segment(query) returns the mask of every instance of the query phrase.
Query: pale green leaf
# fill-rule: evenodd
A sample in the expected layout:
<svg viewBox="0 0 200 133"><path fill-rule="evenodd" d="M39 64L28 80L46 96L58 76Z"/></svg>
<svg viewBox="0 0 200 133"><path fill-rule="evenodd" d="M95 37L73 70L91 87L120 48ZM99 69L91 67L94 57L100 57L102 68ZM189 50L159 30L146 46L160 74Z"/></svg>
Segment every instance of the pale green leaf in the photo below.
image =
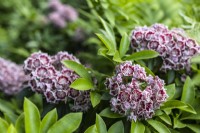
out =
<svg viewBox="0 0 200 133"><path fill-rule="evenodd" d="M98 133L97 130L96 125L93 125L89 127L84 133Z"/></svg>
<svg viewBox="0 0 200 133"><path fill-rule="evenodd" d="M128 60L138 60L149 59L154 58L160 55L159 54L159 53L155 51L151 50L144 50L142 51L133 53L132 55L126 57L125 59Z"/></svg>
<svg viewBox="0 0 200 133"><path fill-rule="evenodd" d="M6 133L7 129L8 129L9 125L5 120L0 117L0 130L2 133Z"/></svg>
<svg viewBox="0 0 200 133"><path fill-rule="evenodd" d="M166 91L168 95L168 100L172 99L175 94L175 90L176 92L175 88L175 84L171 84L166 86L165 87Z"/></svg>
<svg viewBox="0 0 200 133"><path fill-rule="evenodd" d="M170 131L165 125L158 121L151 119L147 120L147 122L156 130L160 133L172 133Z"/></svg>
<svg viewBox="0 0 200 133"><path fill-rule="evenodd" d="M133 120L131 123L131 132L129 133L144 133L145 131L145 127L142 122L138 121L134 122Z"/></svg>
<svg viewBox="0 0 200 133"><path fill-rule="evenodd" d="M102 118L97 114L96 115L96 125L98 133L107 133L107 130L106 125Z"/></svg>
<svg viewBox="0 0 200 133"><path fill-rule="evenodd" d="M8 128L7 133L17 133L17 132L14 126L11 124Z"/></svg>
<svg viewBox="0 0 200 133"><path fill-rule="evenodd" d="M109 128L108 133L124 133L124 126L122 121L119 121L115 123Z"/></svg>
<svg viewBox="0 0 200 133"><path fill-rule="evenodd" d="M181 100L182 101L186 103L191 104L193 101L195 97L195 94L194 87L191 86L191 79L188 77L187 77L184 84L182 93Z"/></svg>
<svg viewBox="0 0 200 133"><path fill-rule="evenodd" d="M119 49L120 57L123 57L125 55L129 48L130 44L129 38L127 34L125 33L124 33L121 40Z"/></svg>
<svg viewBox="0 0 200 133"><path fill-rule="evenodd" d="M94 88L94 87L91 81L85 78L79 78L75 80L70 86L72 88L78 90L89 90L93 88Z"/></svg>
<svg viewBox="0 0 200 133"><path fill-rule="evenodd" d="M90 97L93 108L94 107L100 103L101 99L101 95L99 93L95 92L90 92Z"/></svg>
<svg viewBox="0 0 200 133"><path fill-rule="evenodd" d="M111 112L111 108L107 107L109 108L105 108L105 109L101 111L99 115L104 117L111 118L119 118L124 117L122 115L115 113L112 111Z"/></svg>

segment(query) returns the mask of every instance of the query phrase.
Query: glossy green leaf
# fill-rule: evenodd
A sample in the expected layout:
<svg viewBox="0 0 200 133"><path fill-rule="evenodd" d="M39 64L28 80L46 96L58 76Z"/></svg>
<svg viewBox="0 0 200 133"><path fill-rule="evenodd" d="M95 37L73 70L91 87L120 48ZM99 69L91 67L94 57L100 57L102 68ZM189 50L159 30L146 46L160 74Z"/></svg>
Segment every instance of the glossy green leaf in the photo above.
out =
<svg viewBox="0 0 200 133"><path fill-rule="evenodd" d="M150 120L147 120L148 124L149 124L156 130L160 133L172 133L170 131L165 125L158 121L152 119L148 119Z"/></svg>
<svg viewBox="0 0 200 133"><path fill-rule="evenodd" d="M128 60L136 60L149 59L154 58L160 55L159 54L159 53L155 51L151 50L144 50L142 51L133 53L132 55L126 57L125 59Z"/></svg>
<svg viewBox="0 0 200 133"><path fill-rule="evenodd" d="M131 123L131 132L129 133L144 133L145 131L145 127L142 122L138 121L134 122L133 120Z"/></svg>
<svg viewBox="0 0 200 133"><path fill-rule="evenodd" d="M40 114L38 108L30 101L26 98L25 97L24 105L25 125L25 131L28 133L39 133L40 123L41 123L40 118Z"/></svg>
<svg viewBox="0 0 200 133"><path fill-rule="evenodd" d="M168 116L170 115L168 115L164 113L160 116L157 116L166 123L170 125L172 125L171 120L172 119Z"/></svg>
<svg viewBox="0 0 200 133"><path fill-rule="evenodd" d="M164 105L160 107L162 108L160 109L164 110L168 109L166 110L174 109L178 109L188 112L195 114L196 114L196 111L189 105L181 101L175 100L170 100L168 101L162 104Z"/></svg>
<svg viewBox="0 0 200 133"><path fill-rule="evenodd" d="M166 91L168 95L168 100L172 99L175 94L176 90L175 89L175 84L172 84L165 86Z"/></svg>
<svg viewBox="0 0 200 133"><path fill-rule="evenodd" d="M0 117L0 130L2 133L6 133L7 130L9 126L9 124L4 120Z"/></svg>
<svg viewBox="0 0 200 133"><path fill-rule="evenodd" d="M53 109L53 110L47 113L43 119L41 123L40 129L40 133L47 133L48 129L55 123L56 123L57 119L57 113L56 109Z"/></svg>
<svg viewBox="0 0 200 133"><path fill-rule="evenodd" d="M182 101L186 103L191 104L193 102L195 95L194 87L191 86L191 79L188 77L187 77L184 84L182 93L181 100Z"/></svg>
<svg viewBox="0 0 200 133"><path fill-rule="evenodd" d="M196 124L187 124L186 126L190 129L196 133L199 133L200 129L200 126Z"/></svg>
<svg viewBox="0 0 200 133"><path fill-rule="evenodd" d="M100 103L101 99L101 95L99 93L95 92L90 92L90 97L93 108L94 107Z"/></svg>
<svg viewBox="0 0 200 133"><path fill-rule="evenodd" d="M112 111L111 112L111 108L107 107L109 108L105 108L105 109L101 111L99 115L104 117L111 118L119 118L124 117L122 115L115 113Z"/></svg>
<svg viewBox="0 0 200 133"><path fill-rule="evenodd" d="M125 33L123 34L125 35L123 35L121 40L119 49L120 57L123 57L129 49L130 43L128 35Z"/></svg>
<svg viewBox="0 0 200 133"><path fill-rule="evenodd" d="M91 81L85 78L79 78L75 80L70 86L72 88L78 90L89 90L93 88L94 88L94 87Z"/></svg>
<svg viewBox="0 0 200 133"><path fill-rule="evenodd" d="M17 132L14 126L11 124L8 128L7 133L17 133Z"/></svg>
<svg viewBox="0 0 200 133"><path fill-rule="evenodd" d="M107 54L112 56L113 55L114 55L116 50L112 47L114 47L114 45L105 35L101 34L97 34L99 33L95 34L97 35L100 40L101 40L108 50Z"/></svg>
<svg viewBox="0 0 200 133"><path fill-rule="evenodd" d="M96 115L96 125L98 133L107 133L107 130L106 125L102 118L97 114Z"/></svg>
<svg viewBox="0 0 200 133"><path fill-rule="evenodd" d="M118 51L116 51L113 57L113 60L120 63L121 62L122 62L121 58Z"/></svg>
<svg viewBox="0 0 200 133"><path fill-rule="evenodd" d="M174 119L173 117L173 128L184 128L186 125L179 120L179 119L175 117Z"/></svg>
<svg viewBox="0 0 200 133"><path fill-rule="evenodd" d="M115 35L113 30L111 26L100 17L99 17L101 21L101 23L102 23L107 34L113 45L112 48L116 50L116 44Z"/></svg>
<svg viewBox="0 0 200 133"><path fill-rule="evenodd" d="M122 121L119 121L115 123L109 128L108 133L124 133L124 126Z"/></svg>
<svg viewBox="0 0 200 133"><path fill-rule="evenodd" d="M48 133L71 133L77 130L82 120L82 113L70 113L68 114L63 117L52 126L51 127L48 131Z"/></svg>
<svg viewBox="0 0 200 133"><path fill-rule="evenodd" d="M96 125L93 125L89 127L84 133L98 133L97 130Z"/></svg>
<svg viewBox="0 0 200 133"><path fill-rule="evenodd" d="M18 118L16 121L15 126L16 129L18 133L24 133L25 131L25 129L24 124L25 126L24 121L24 113L22 113Z"/></svg>
<svg viewBox="0 0 200 133"><path fill-rule="evenodd" d="M62 63L68 68L74 71L79 75L84 78L91 80L91 78L88 72L84 66L74 61L68 60L62 61Z"/></svg>

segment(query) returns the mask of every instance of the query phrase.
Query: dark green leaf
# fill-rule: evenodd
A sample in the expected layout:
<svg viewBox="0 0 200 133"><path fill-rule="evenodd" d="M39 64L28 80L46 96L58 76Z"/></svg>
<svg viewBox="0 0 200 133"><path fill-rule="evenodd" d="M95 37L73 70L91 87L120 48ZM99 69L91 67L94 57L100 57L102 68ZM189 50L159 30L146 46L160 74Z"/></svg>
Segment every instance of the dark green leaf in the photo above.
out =
<svg viewBox="0 0 200 133"><path fill-rule="evenodd" d="M144 124L139 121L135 121L137 122L132 121L131 124L131 132L129 133L144 133L145 131L145 126L143 125Z"/></svg>
<svg viewBox="0 0 200 133"><path fill-rule="evenodd" d="M63 117L52 126L51 127L48 131L48 133L71 133L75 131L79 126L81 122L82 118L82 113L70 113L68 114Z"/></svg>
<svg viewBox="0 0 200 133"><path fill-rule="evenodd" d="M196 114L196 112L190 105L185 103L181 101L175 100L170 100L166 102L162 105L164 106L161 106L162 111L163 110L167 110L166 109L168 110L173 109L178 109L188 112Z"/></svg>
<svg viewBox="0 0 200 133"><path fill-rule="evenodd" d="M7 122L1 118L0 119L0 130L2 133L6 133L7 130L9 126Z"/></svg>
<svg viewBox="0 0 200 133"><path fill-rule="evenodd" d="M158 117L165 122L170 125L172 125L171 120L169 116L170 115L168 115L164 113L163 115L159 116Z"/></svg>
<svg viewBox="0 0 200 133"><path fill-rule="evenodd" d="M129 38L127 34L125 32L124 35L123 35L121 40L119 49L120 57L123 57L125 55L129 48L130 44Z"/></svg>
<svg viewBox="0 0 200 133"><path fill-rule="evenodd" d="M126 57L125 59L128 60L136 60L149 59L154 58L160 55L158 54L160 53L155 52L157 51L149 50L144 50L142 51L133 53L132 55Z"/></svg>
<svg viewBox="0 0 200 133"><path fill-rule="evenodd" d="M198 133L200 130L200 126L196 124L187 124L188 129L189 128L196 133Z"/></svg>
<svg viewBox="0 0 200 133"><path fill-rule="evenodd" d="M117 122L110 127L108 131L108 133L124 133L124 126L122 121L119 121Z"/></svg>
<svg viewBox="0 0 200 133"><path fill-rule="evenodd" d="M124 117L122 115L115 113L112 111L111 112L111 108L107 107L109 108L106 108L102 111L100 113L101 116L109 118L119 118Z"/></svg>
<svg viewBox="0 0 200 133"><path fill-rule="evenodd" d="M158 121L151 119L147 120L147 122L156 130L161 133L170 133L170 131L165 125Z"/></svg>
<svg viewBox="0 0 200 133"><path fill-rule="evenodd" d="M102 118L97 114L96 115L96 125L98 133L107 133L107 130L106 125Z"/></svg>
<svg viewBox="0 0 200 133"><path fill-rule="evenodd" d="M41 123L40 129L40 133L47 133L48 129L57 121L57 113L56 109L53 109L53 110L47 113L43 119Z"/></svg>
<svg viewBox="0 0 200 133"><path fill-rule="evenodd" d="M14 109L12 104L11 103L4 100L0 99L0 104L1 102L0 107L0 111L4 112L5 113L11 113L9 114L13 113L13 111Z"/></svg>
<svg viewBox="0 0 200 133"><path fill-rule="evenodd" d="M175 78L175 72L173 70L169 70L167 73L167 83L169 84L173 83L173 82Z"/></svg>
<svg viewBox="0 0 200 133"><path fill-rule="evenodd" d="M200 120L200 113L196 114L193 114L183 117L182 116L180 120Z"/></svg>
<svg viewBox="0 0 200 133"><path fill-rule="evenodd" d="M193 102L195 95L194 87L191 86L191 79L188 77L187 77L184 84L182 94L181 101L185 102L186 103L191 104Z"/></svg>
<svg viewBox="0 0 200 133"><path fill-rule="evenodd" d="M176 92L175 88L175 84L171 84L166 86L165 87L166 91L168 95L168 100L172 99L175 94L175 90Z"/></svg>
<svg viewBox="0 0 200 133"><path fill-rule="evenodd" d="M24 113L22 113L18 118L16 121L15 126L16 129L18 133L25 133L25 131L24 124L25 126L24 121Z"/></svg>
<svg viewBox="0 0 200 133"><path fill-rule="evenodd" d="M101 95L99 93L95 92L90 92L90 97L93 108L94 107L100 103L101 99Z"/></svg>
<svg viewBox="0 0 200 133"><path fill-rule="evenodd" d="M79 78L75 80L70 86L72 88L78 90L89 90L93 88L94 88L94 87L91 81L85 78Z"/></svg>
<svg viewBox="0 0 200 133"><path fill-rule="evenodd" d="M62 62L66 67L74 71L79 75L84 78L91 80L91 78L88 72L84 66L74 61L68 60L66 60Z"/></svg>
<svg viewBox="0 0 200 133"><path fill-rule="evenodd" d="M30 101L26 98L25 97L24 105L25 125L25 131L28 133L39 133L40 123L41 123L40 118L40 114L38 108Z"/></svg>
<svg viewBox="0 0 200 133"><path fill-rule="evenodd" d="M97 130L96 125L93 125L89 127L84 133L98 133Z"/></svg>

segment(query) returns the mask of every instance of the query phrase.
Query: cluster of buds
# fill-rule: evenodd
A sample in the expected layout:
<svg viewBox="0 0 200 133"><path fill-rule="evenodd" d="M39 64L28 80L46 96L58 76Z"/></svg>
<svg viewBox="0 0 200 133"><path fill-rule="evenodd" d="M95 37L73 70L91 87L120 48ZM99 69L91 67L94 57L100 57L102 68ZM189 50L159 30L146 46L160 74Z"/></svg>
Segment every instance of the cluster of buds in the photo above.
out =
<svg viewBox="0 0 200 133"><path fill-rule="evenodd" d="M13 95L19 92L26 86L26 82L27 82L29 78L25 74L23 70L23 67L12 62L4 59L2 58L0 58L0 89L2 91L6 94L9 95Z"/></svg>
<svg viewBox="0 0 200 133"><path fill-rule="evenodd" d="M72 110L77 111L87 111L90 105L89 92L87 91L81 91L75 90L69 87L73 81L80 77L73 71L65 67L61 62L64 60L71 60L80 63L78 59L74 56L70 54L67 52L60 52L58 53L54 56L49 56L49 55L45 53L37 52L38 53L33 53L24 63L24 71L28 74L30 75L31 79L29 82L29 84L32 90L36 92L41 93L45 96L47 102L53 103L57 103L60 101L65 101L63 102L71 101L73 102L73 106L71 108Z"/></svg>
<svg viewBox="0 0 200 133"><path fill-rule="evenodd" d="M49 3L49 7L52 11L48 16L50 22L51 22L57 26L61 28L63 28L67 25L67 21L69 22L74 21L78 18L78 14L76 10L72 7L68 5L63 4L58 0L50 0Z"/></svg>
<svg viewBox="0 0 200 133"><path fill-rule="evenodd" d="M139 65L132 65L132 62L127 61L117 66L115 75L107 79L105 83L106 86L109 90L110 95L113 96L110 101L111 105L111 110L122 115L127 116L128 119L136 121L139 120L152 118L154 114L156 109L159 109L162 103L165 102L168 96L165 89L164 88L164 81L159 78L160 77L147 76L145 71L144 68Z"/></svg>
<svg viewBox="0 0 200 133"><path fill-rule="evenodd" d="M131 40L131 44L133 49L137 51L146 50L144 49L154 50L158 52L163 60L163 64L161 67L161 71L172 70L180 70L184 69L188 70L190 67L190 61L191 57L200 53L200 46L198 46L196 42L192 39L187 37L183 29L174 29L170 30L165 26L161 24L155 24L150 27L145 27L147 26L141 27L137 27L132 31Z"/></svg>

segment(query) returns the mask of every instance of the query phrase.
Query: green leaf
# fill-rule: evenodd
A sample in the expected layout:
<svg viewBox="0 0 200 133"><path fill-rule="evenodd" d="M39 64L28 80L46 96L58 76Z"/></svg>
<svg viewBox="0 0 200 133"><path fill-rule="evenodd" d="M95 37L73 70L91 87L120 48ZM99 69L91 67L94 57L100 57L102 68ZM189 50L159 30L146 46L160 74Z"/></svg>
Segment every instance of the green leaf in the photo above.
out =
<svg viewBox="0 0 200 133"><path fill-rule="evenodd" d="M126 57L125 59L128 60L138 60L149 59L154 58L160 55L159 54L159 53L155 51L151 50L144 50L142 51L133 53L132 55Z"/></svg>
<svg viewBox="0 0 200 133"><path fill-rule="evenodd" d="M118 51L116 51L113 57L113 60L120 63L121 62L123 61L121 59Z"/></svg>
<svg viewBox="0 0 200 133"><path fill-rule="evenodd" d="M124 33L121 40L119 49L120 57L123 57L125 55L129 48L130 44L129 38L127 34L125 33Z"/></svg>
<svg viewBox="0 0 200 133"><path fill-rule="evenodd" d="M190 78L188 77L187 77L184 84L182 94L181 101L185 102L186 103L191 104L193 101L195 97L195 94L194 87L191 87L191 82L192 82Z"/></svg>
<svg viewBox="0 0 200 133"><path fill-rule="evenodd" d="M100 17L99 17L101 21L101 23L102 23L107 34L109 38L113 44L113 47L112 48L116 50L116 46L115 35L113 30L111 26Z"/></svg>
<svg viewBox="0 0 200 133"><path fill-rule="evenodd" d="M171 120L171 118L169 117L170 116L164 113L162 114L164 115L158 116L158 117L166 123L170 125L172 125Z"/></svg>
<svg viewBox="0 0 200 133"><path fill-rule="evenodd" d="M0 117L0 131L3 133L5 133L7 130L9 126L7 122Z"/></svg>
<svg viewBox="0 0 200 133"><path fill-rule="evenodd" d="M190 61L192 62L190 63L194 63L199 64L200 62L200 55L192 57Z"/></svg>
<svg viewBox="0 0 200 133"><path fill-rule="evenodd" d="M68 68L74 71L79 75L84 78L91 80L91 78L88 72L84 66L74 61L68 60L62 61L62 63Z"/></svg>
<svg viewBox="0 0 200 133"><path fill-rule="evenodd" d="M124 126L122 121L119 121L117 122L110 127L108 131L108 133L124 133Z"/></svg>
<svg viewBox="0 0 200 133"><path fill-rule="evenodd" d="M101 99L101 95L99 93L95 92L90 92L90 97L93 108L94 107L100 103Z"/></svg>
<svg viewBox="0 0 200 133"><path fill-rule="evenodd" d="M176 90L175 89L175 84L172 84L165 86L166 91L168 95L168 100L172 99L175 94Z"/></svg>
<svg viewBox="0 0 200 133"><path fill-rule="evenodd" d="M96 125L93 125L89 127L84 133L98 133L97 130Z"/></svg>
<svg viewBox="0 0 200 133"><path fill-rule="evenodd" d="M14 126L11 124L8 128L7 133L17 133L17 132Z"/></svg>
<svg viewBox="0 0 200 133"><path fill-rule="evenodd" d="M47 113L43 119L41 123L40 129L40 133L47 133L48 129L55 123L56 123L57 119L57 113L56 109L53 109L53 110Z"/></svg>
<svg viewBox="0 0 200 133"><path fill-rule="evenodd" d="M105 108L105 109L101 111L99 115L104 117L111 118L119 118L124 117L122 115L115 113L113 111L112 112L110 107L109 107L107 108Z"/></svg>
<svg viewBox="0 0 200 133"><path fill-rule="evenodd" d="M51 127L48 131L48 133L71 133L75 131L79 126L81 122L82 118L82 113L80 112L78 113L70 113L66 115L63 117L52 126Z"/></svg>
<svg viewBox="0 0 200 133"><path fill-rule="evenodd" d="M183 117L180 118L180 120L200 120L200 113L196 114L193 114Z"/></svg>
<svg viewBox="0 0 200 133"><path fill-rule="evenodd" d="M107 54L111 56L115 54L116 48L115 50L114 45L105 35L96 33L96 34L100 40L101 40L108 50Z"/></svg>
<svg viewBox="0 0 200 133"><path fill-rule="evenodd" d="M0 99L0 104L1 102L0 107L0 111L2 111L4 113L8 113L12 114L14 109L12 104L11 103L4 100Z"/></svg>
<svg viewBox="0 0 200 133"><path fill-rule="evenodd" d="M167 73L167 84L169 84L173 83L173 82L175 78L175 71L171 70L170 69Z"/></svg>
<svg viewBox="0 0 200 133"><path fill-rule="evenodd" d="M16 121L15 126L16 129L18 133L24 133L25 132L24 123L24 113L22 113L18 118Z"/></svg>
<svg viewBox="0 0 200 133"><path fill-rule="evenodd" d="M188 112L195 114L196 114L196 112L190 105L185 103L181 101L175 100L170 100L168 101L162 104L164 105L160 107L162 108L160 109L164 110L168 109L166 110L173 109L178 109Z"/></svg>
<svg viewBox="0 0 200 133"><path fill-rule="evenodd" d="M153 76L155 76L155 74L147 67L143 64L138 61L136 61L136 63L143 67L144 67L145 70L147 74L149 74Z"/></svg>
<svg viewBox="0 0 200 133"><path fill-rule="evenodd" d="M28 133L37 133L39 132L40 122L41 122L40 119L40 114L38 108L30 101L26 98L25 97L24 106L25 124L25 131Z"/></svg>
<svg viewBox="0 0 200 133"><path fill-rule="evenodd" d="M184 128L186 125L179 120L179 119L175 117L174 119L173 117L173 128Z"/></svg>
<svg viewBox="0 0 200 133"><path fill-rule="evenodd" d="M113 27L114 25L115 27L115 18L114 13L110 10L106 10L105 15L107 19Z"/></svg>
<svg viewBox="0 0 200 133"><path fill-rule="evenodd" d="M145 131L145 127L142 122L138 121L134 122L133 120L131 123L131 132L129 133L144 133Z"/></svg>
<svg viewBox="0 0 200 133"><path fill-rule="evenodd" d="M196 124L187 124L186 126L190 129L196 133L198 133L200 130L200 126Z"/></svg>
<svg viewBox="0 0 200 133"><path fill-rule="evenodd" d="M158 121L151 119L147 120L147 122L156 130L161 133L170 133L170 131L165 125Z"/></svg>
<svg viewBox="0 0 200 133"><path fill-rule="evenodd" d="M78 90L89 90L93 88L94 88L94 87L91 81L85 78L79 78L75 80L70 86L72 88Z"/></svg>
<svg viewBox="0 0 200 133"><path fill-rule="evenodd" d="M102 118L97 114L96 115L96 125L98 133L107 133L107 130L106 125Z"/></svg>

